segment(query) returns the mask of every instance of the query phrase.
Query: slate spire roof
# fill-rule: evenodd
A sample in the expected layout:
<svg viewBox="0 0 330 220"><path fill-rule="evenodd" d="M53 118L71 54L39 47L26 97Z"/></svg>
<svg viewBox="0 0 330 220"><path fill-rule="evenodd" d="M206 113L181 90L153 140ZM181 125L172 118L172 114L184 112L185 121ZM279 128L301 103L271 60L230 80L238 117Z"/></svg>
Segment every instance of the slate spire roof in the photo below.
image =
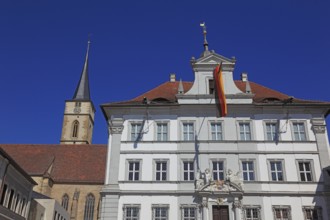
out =
<svg viewBox="0 0 330 220"><path fill-rule="evenodd" d="M89 58L88 60L90 45L90 40L88 40L88 44L87 49L85 61L81 75L80 79L74 94L73 99L74 100L90 100L90 91L89 87L88 70L88 64Z"/></svg>

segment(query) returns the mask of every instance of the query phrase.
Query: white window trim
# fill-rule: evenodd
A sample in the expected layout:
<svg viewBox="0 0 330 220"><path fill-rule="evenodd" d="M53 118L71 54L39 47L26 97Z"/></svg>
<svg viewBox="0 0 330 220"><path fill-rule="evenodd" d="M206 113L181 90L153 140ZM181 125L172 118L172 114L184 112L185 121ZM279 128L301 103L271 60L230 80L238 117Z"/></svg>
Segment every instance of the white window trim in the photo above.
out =
<svg viewBox="0 0 330 220"><path fill-rule="evenodd" d="M126 167L125 180L127 181L131 181L136 182L141 181L142 173L142 159L126 159ZM129 180L129 163L132 162L139 162L139 180Z"/></svg>
<svg viewBox="0 0 330 220"><path fill-rule="evenodd" d="M196 173L196 162L195 164L194 159L182 159L181 162L181 168L182 172L181 173L182 175L181 180L184 181L192 182L196 180L196 175L195 177ZM194 175L194 179L192 180L184 180L184 162L192 162L194 167L194 173L193 171Z"/></svg>
<svg viewBox="0 0 330 220"><path fill-rule="evenodd" d="M285 161L284 159L268 159L267 161L268 171L269 181L272 182L285 182L286 180L286 176ZM283 180L272 180L271 169L271 167L270 163L273 162L281 162L282 166L282 170Z"/></svg>
<svg viewBox="0 0 330 220"><path fill-rule="evenodd" d="M180 123L180 128L181 128L180 130L181 140L185 142L190 142L195 141L196 129L196 121L192 120L182 120ZM193 125L193 140L184 140L184 124L186 123L192 123Z"/></svg>
<svg viewBox="0 0 330 220"><path fill-rule="evenodd" d="M143 123L143 121L141 120L138 120L134 121L129 121L128 124L129 122L128 131L128 136L127 140L131 142L135 142L142 141L143 139L144 134L143 133L144 127L142 127ZM132 124L141 124L141 130L140 139L132 140L132 135L131 137L132 131Z"/></svg>
<svg viewBox="0 0 330 220"><path fill-rule="evenodd" d="M258 213L258 219L261 220L261 206L259 205L244 205L243 208L243 216L244 220L248 219L246 217L246 209L257 209Z"/></svg>
<svg viewBox="0 0 330 220"><path fill-rule="evenodd" d="M211 168L210 171L212 179L213 180L214 180L213 177L213 162L222 162L223 164L224 176L224 180L226 179L227 169L226 170L227 166L226 159L224 158L212 158L210 159L210 163L209 167Z"/></svg>
<svg viewBox="0 0 330 220"><path fill-rule="evenodd" d="M151 208L152 220L156 219L155 218L154 209L157 208L166 208L167 210L167 220L169 220L169 216L170 212L169 214L170 210L170 206L167 204L152 204Z"/></svg>
<svg viewBox="0 0 330 220"><path fill-rule="evenodd" d="M264 135L264 140L267 141L272 142L281 141L281 130L280 132L281 121L279 120L265 120L263 121ZM277 133L277 141L276 139L274 140L268 140L267 129L267 124L269 123L276 124L278 130Z"/></svg>
<svg viewBox="0 0 330 220"><path fill-rule="evenodd" d="M254 182L258 180L257 169L256 163L256 159L247 159L244 158L240 159L240 165L242 177L242 180L245 182ZM243 171L243 162L251 162L253 163L254 173L254 180L244 180Z"/></svg>
<svg viewBox="0 0 330 220"><path fill-rule="evenodd" d="M307 124L306 120L291 120L290 122L290 126L292 139L293 141L300 142L308 141L310 140L309 137L308 133L309 133L308 129L307 128ZM296 123L302 123L304 125L306 140L296 140L295 137L294 132L294 128L293 124Z"/></svg>
<svg viewBox="0 0 330 220"><path fill-rule="evenodd" d="M170 175L169 177L170 173L170 164L169 159L164 159L160 158L162 159L154 159L153 162L153 181L160 182L164 182L169 181L170 177L169 179ZM167 170L166 168L166 180L156 180L156 163L159 162L166 162L167 165L166 166Z"/></svg>
<svg viewBox="0 0 330 220"><path fill-rule="evenodd" d="M126 216L125 213L126 215L126 208L138 208L139 210L138 215L138 219L140 219L141 207L141 205L139 204L123 204L122 208L123 210L123 220L125 220Z"/></svg>
<svg viewBox="0 0 330 220"><path fill-rule="evenodd" d="M195 220L199 219L198 210L197 208L199 207L195 204L182 204L180 205L181 215L181 220L185 219L184 218L184 209L187 208L194 208L195 210Z"/></svg>
<svg viewBox="0 0 330 220"><path fill-rule="evenodd" d="M314 166L313 159L296 159L296 166L297 170L298 180L302 182L313 182L315 181L315 177ZM302 181L300 176L299 163L299 162L303 162L306 163L306 162L310 164L311 174L311 179L313 180L309 181Z"/></svg>
<svg viewBox="0 0 330 220"><path fill-rule="evenodd" d="M225 140L224 137L225 137L224 132L224 127L225 129L224 122L223 120L210 120L208 123L208 127L209 133L208 131L209 139L207 140L216 141L221 141ZM219 123L221 126L221 140L213 140L212 137L212 124L215 123Z"/></svg>
<svg viewBox="0 0 330 220"><path fill-rule="evenodd" d="M255 134L254 130L253 121L250 119L240 119L236 121L236 126L237 140L240 141L244 142L253 141L255 140L254 134ZM250 133L251 139L249 140L241 140L240 133L240 124L243 123L249 123L250 129Z"/></svg>
<svg viewBox="0 0 330 220"><path fill-rule="evenodd" d="M214 95L212 94L210 94L209 90L210 92L210 81L211 79L214 83L215 82L213 77L205 77L205 81L206 87L205 85L206 90L206 94L210 95ZM216 90L215 85L214 84L214 94Z"/></svg>
<svg viewBox="0 0 330 220"><path fill-rule="evenodd" d="M292 220L291 207L289 206L283 205L279 206L275 205L277 206L272 206L272 208L274 219L276 219L275 210L276 209L288 209L288 219L291 220Z"/></svg>
<svg viewBox="0 0 330 220"><path fill-rule="evenodd" d="M318 220L322 220L323 218L322 211L322 207L318 206L304 206L302 207L304 218L306 220L307 216L306 218L306 210L309 209L313 209L317 211L318 215Z"/></svg>
<svg viewBox="0 0 330 220"><path fill-rule="evenodd" d="M166 120L165 121L159 120L157 120L155 121L154 132L155 130L154 135L154 140L158 142L165 142L170 141L170 121ZM158 124L167 124L167 140L158 140Z"/></svg>

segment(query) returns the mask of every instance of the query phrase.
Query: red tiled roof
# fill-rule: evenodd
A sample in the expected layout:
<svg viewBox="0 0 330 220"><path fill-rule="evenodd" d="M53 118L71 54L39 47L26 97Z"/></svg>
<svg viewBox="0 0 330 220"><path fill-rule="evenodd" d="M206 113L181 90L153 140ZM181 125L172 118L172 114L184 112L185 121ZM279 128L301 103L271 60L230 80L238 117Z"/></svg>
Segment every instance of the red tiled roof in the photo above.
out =
<svg viewBox="0 0 330 220"><path fill-rule="evenodd" d="M121 102L109 103L110 104L141 104L145 96L151 102L155 101L159 101L172 103L176 103L176 95L178 94L178 90L179 82L166 82L153 89L149 90L149 91L130 100ZM253 95L254 95L253 99L254 103L260 103L282 101L289 100L290 96L275 90L266 87L256 83L250 81L250 85ZM293 98L292 103L325 103L329 104L329 102L315 101L305 100ZM241 91L245 93L246 82L235 80L235 84ZM194 82L183 82L184 92L187 92L192 86Z"/></svg>
<svg viewBox="0 0 330 220"><path fill-rule="evenodd" d="M51 165L53 165L49 176L56 182L66 182L89 183L104 184L106 161L106 153L107 149L106 145L94 145L96 144L88 145L60 145L58 144L54 145L44 144L40 145L32 144L0 144L0 145L30 176L42 176L46 174Z"/></svg>

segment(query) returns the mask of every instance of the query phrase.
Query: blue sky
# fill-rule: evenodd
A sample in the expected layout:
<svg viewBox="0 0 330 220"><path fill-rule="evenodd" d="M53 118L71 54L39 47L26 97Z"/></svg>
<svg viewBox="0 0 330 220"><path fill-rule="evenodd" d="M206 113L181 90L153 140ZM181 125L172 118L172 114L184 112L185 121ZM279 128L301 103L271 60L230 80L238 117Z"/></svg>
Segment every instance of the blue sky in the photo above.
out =
<svg viewBox="0 0 330 220"><path fill-rule="evenodd" d="M97 108L93 143L107 143L107 134L106 123L99 107L101 103L130 99L168 80L170 73L174 72L185 81L193 81L193 75L189 61L192 56L199 57L202 51L203 36L199 23L205 20L208 30L209 48L226 57L235 56L237 60L234 78L239 79L241 72L248 72L250 80L298 98L329 101L330 57L330 2L325 0L262 0L203 1L187 0L93 1L31 0L27 1L3 0L0 3L0 97L2 101L0 111L0 143L59 143L63 118L64 100L71 99L81 73L87 44L87 35L91 33L92 44L90 54L90 80L91 94L94 104Z"/></svg>

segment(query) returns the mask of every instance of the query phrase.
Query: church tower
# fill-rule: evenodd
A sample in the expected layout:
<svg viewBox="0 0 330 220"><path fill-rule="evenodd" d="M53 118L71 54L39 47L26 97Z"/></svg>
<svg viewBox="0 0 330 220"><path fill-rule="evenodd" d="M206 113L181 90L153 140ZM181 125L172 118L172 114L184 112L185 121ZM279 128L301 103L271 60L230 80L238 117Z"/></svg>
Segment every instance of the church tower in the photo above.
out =
<svg viewBox="0 0 330 220"><path fill-rule="evenodd" d="M61 138L60 143L63 144L91 144L94 124L94 120L95 110L94 106L90 98L90 93L88 75L88 59L90 44L89 40L88 43L85 61L79 82L75 91L73 98L65 101L65 107Z"/></svg>

